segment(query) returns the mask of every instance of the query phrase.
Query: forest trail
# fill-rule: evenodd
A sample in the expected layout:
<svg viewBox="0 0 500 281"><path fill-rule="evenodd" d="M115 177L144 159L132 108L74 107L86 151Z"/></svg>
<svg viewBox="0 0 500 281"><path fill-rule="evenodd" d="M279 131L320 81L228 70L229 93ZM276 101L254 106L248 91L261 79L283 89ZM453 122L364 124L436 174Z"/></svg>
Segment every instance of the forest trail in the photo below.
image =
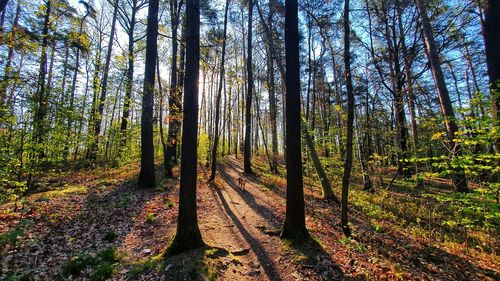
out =
<svg viewBox="0 0 500 281"><path fill-rule="evenodd" d="M353 200L349 212L355 237L346 240L339 228L339 207L321 199L318 187L305 184L306 224L314 240L304 245L295 245L279 238L279 228L284 219L286 187L283 175L268 174L263 169L265 163L257 159L255 169L259 176L247 176L245 190L240 190L237 180L243 169L240 161L233 156L226 156L221 161L215 183L207 184L208 170L200 165L198 172L198 193L197 197L199 226L207 247L165 259L160 257L175 233L178 208L178 179L161 180L155 190L137 189L136 178L139 167L135 164L115 169L96 169L67 172L56 171L40 181L39 191L23 198L15 208L11 203L0 205L0 234L16 235L14 244L2 244L0 250L1 276L30 276L35 280L53 280L57 278L76 280L252 280L345 280L353 279L386 280L499 280L498 259L494 253L480 252L468 245L442 243L418 236L410 231L397 218L404 215L407 220L412 219L402 210L384 209L368 201ZM395 192L384 195L368 195L385 201L414 202L415 198ZM158 165L157 169L161 179L162 168ZM492 236L492 245L499 241Z"/></svg>
<svg viewBox="0 0 500 281"><path fill-rule="evenodd" d="M200 226L205 242L211 246L223 248L237 256L241 264L231 267L221 276L223 280L320 280L327 277L338 280L342 279L342 272L335 267L331 266L327 256L311 247L309 255L314 255L315 262L308 257L307 264L297 261L297 255L287 247L283 247L279 235L279 229L284 218L282 211L285 206L284 198L274 198L262 188L263 184L256 175L242 175L243 169L240 162L232 156L227 156L224 165L218 166L221 180L208 186L204 184L199 191L201 198L200 208L205 215L200 217ZM239 187L237 180L240 176L244 176L247 180L244 190ZM205 188L209 188L209 192L205 192Z"/></svg>

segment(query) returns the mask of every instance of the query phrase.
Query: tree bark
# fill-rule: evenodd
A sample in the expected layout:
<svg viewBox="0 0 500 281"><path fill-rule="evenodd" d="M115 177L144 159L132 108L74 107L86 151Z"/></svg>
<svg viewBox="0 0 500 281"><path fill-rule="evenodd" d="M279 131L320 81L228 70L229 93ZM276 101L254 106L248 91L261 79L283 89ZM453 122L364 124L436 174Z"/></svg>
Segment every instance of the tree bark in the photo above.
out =
<svg viewBox="0 0 500 281"><path fill-rule="evenodd" d="M224 18L223 38L220 68L218 88L216 97L216 101L215 108L216 106L215 119L215 124L214 139L212 151L212 156L211 173L209 181L215 180L217 165L217 152L218 144L220 136L219 132L220 114L220 105L221 101L222 89L224 85L225 67L226 44L227 34L227 30L228 12L229 8L230 0L226 0Z"/></svg>
<svg viewBox="0 0 500 281"><path fill-rule="evenodd" d="M437 48L434 38L431 22L427 14L427 10L423 0L415 0L418 9L420 13L424 38L424 43L429 62L439 99L441 114L443 115L451 154L451 158L455 158L459 156L461 152L461 143L454 141L455 135L458 130L455 120L455 116L454 112L445 81L444 76L439 59ZM463 168L457 167L454 171L452 178L453 185L458 192L465 192L469 191Z"/></svg>
<svg viewBox="0 0 500 281"><path fill-rule="evenodd" d="M124 101L120 129L120 142L119 157L122 157L124 151L127 143L127 133L128 125L130 114L130 107L132 96L135 57L134 50L134 34L136 22L137 4L137 0L132 0L132 9L128 29L128 49L127 51L128 65L126 77L126 84Z"/></svg>
<svg viewBox="0 0 500 281"><path fill-rule="evenodd" d="M281 237L286 239L299 240L307 239L309 235L305 225L304 197L303 188L302 159L301 152L301 127L300 104L301 100L300 93L300 75L299 52L298 11L298 7L297 0L286 0L285 5L285 46L286 68L286 129L285 137L287 153L286 152L287 182L286 209L286 217L282 228Z"/></svg>
<svg viewBox="0 0 500 281"><path fill-rule="evenodd" d="M113 5L114 7L112 19L110 35L105 64L103 71L103 76L101 88L101 92L100 97L98 103L98 112L96 113L94 127L94 138L93 143L90 154L90 159L97 159L97 155L99 146L99 142L101 130L102 121L104 110L104 105L107 93L109 71L111 60L114 38L116 30L116 24L118 9L118 0L115 0Z"/></svg>
<svg viewBox="0 0 500 281"><path fill-rule="evenodd" d="M253 0L248 0L248 26L247 49L247 89L246 101L245 118L245 129L244 152L244 172L248 174L252 174L253 172L251 166L251 124L252 120L251 111L252 100L253 90L253 80L252 57L252 28Z"/></svg>
<svg viewBox="0 0 500 281"><path fill-rule="evenodd" d="M155 77L155 69L157 57L158 15L159 0L149 0L146 36L146 55L143 91L141 121L141 168L139 178L139 186L143 188L155 188L154 152L153 135L153 117L154 99Z"/></svg>
<svg viewBox="0 0 500 281"><path fill-rule="evenodd" d="M331 200L336 203L340 203L340 202L333 192L329 181L326 173L323 167L316 151L312 137L309 133L306 121L302 119L302 130L304 137L306 141L306 144L310 152L312 161L321 183L322 189L322 195L323 199L327 200Z"/></svg>
<svg viewBox="0 0 500 281"><path fill-rule="evenodd" d="M484 33L486 53L486 58L490 83L490 93L492 101L492 107L494 124L498 129L500 126L500 47L500 2L496 0L487 0L485 3L485 10ZM497 137L495 143L497 153L500 152L500 138Z"/></svg>
<svg viewBox="0 0 500 281"><path fill-rule="evenodd" d="M169 105L169 124L167 136L167 145L164 162L167 177L172 178L173 176L173 166L176 161L176 151L178 136L182 118L182 106L180 102L181 94L180 85L177 84L180 76L178 70L177 65L178 45L177 38L179 22L179 14L180 8L178 5L177 0L170 0L172 33L172 51L171 74L170 88ZM180 1L179 6L182 6L183 1Z"/></svg>
<svg viewBox="0 0 500 281"><path fill-rule="evenodd" d="M198 80L199 76L200 38L199 0L187 0L186 13L187 22L186 39L186 71L184 91L184 105L183 114L184 118L182 130L182 143L181 148L182 152L179 203L179 211L177 229L175 237L167 251L167 255L172 255L187 251L191 249L202 247L204 245L198 225L197 220L196 198L197 172L197 147L196 140L198 124Z"/></svg>
<svg viewBox="0 0 500 281"><path fill-rule="evenodd" d="M348 194L350 177L351 173L353 153L353 133L354 111L354 91L352 82L351 67L350 44L350 31L349 12L350 0L345 0L344 7L343 25L344 27L344 55L345 73L347 96L347 118L346 143L344 165L344 170L342 180L341 212L341 224L342 230L345 236L350 237L351 233L348 223Z"/></svg>

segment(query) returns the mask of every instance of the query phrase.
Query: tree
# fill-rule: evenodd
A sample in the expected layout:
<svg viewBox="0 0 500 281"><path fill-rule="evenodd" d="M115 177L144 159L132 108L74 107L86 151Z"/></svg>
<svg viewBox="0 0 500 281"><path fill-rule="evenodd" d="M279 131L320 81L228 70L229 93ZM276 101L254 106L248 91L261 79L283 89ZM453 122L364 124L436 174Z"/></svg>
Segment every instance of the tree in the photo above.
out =
<svg viewBox="0 0 500 281"><path fill-rule="evenodd" d="M119 9L121 22L120 22L123 28L127 31L128 37L128 47L127 52L128 64L126 78L124 103L120 129L121 136L120 145L119 156L121 156L125 148L127 140L127 136L126 134L128 127L130 112L130 107L132 96L134 73L135 54L134 51L134 34L137 22L136 17L138 12L144 7L147 2L146 1L132 0L130 7L130 17L125 9Z"/></svg>
<svg viewBox="0 0 500 281"><path fill-rule="evenodd" d="M224 85L223 80L224 82L225 68L226 43L227 37L227 25L229 5L230 1L226 0L224 16L224 23L222 43L222 48L220 68L219 78L219 82L216 99L216 103L215 126L214 139L212 151L212 160L211 173L209 181L215 180L217 164L217 149L220 136L219 132L220 114L220 104L222 92L222 89Z"/></svg>
<svg viewBox="0 0 500 281"><path fill-rule="evenodd" d="M197 175L197 141L198 119L198 89L199 69L200 47L200 23L199 0L187 0L186 5L186 72L184 86L184 105L183 114L184 118L182 128L181 163L181 171L178 220L176 234L167 252L169 254L175 254L204 246L203 242L197 221L196 196Z"/></svg>
<svg viewBox="0 0 500 281"><path fill-rule="evenodd" d="M106 57L105 65L103 71L102 85L100 86L101 91L97 106L97 110L94 122L94 138L91 149L90 154L90 159L97 159L97 155L99 144L99 136L101 132L101 125L104 112L104 103L106 98L108 87L108 83L109 71L113 47L114 38L116 30L116 23L118 11L118 0L115 0L113 4L113 14L112 18L110 35Z"/></svg>
<svg viewBox="0 0 500 281"><path fill-rule="evenodd" d="M439 100L441 113L443 116L449 143L449 148L452 159L458 157L461 152L461 143L455 140L458 129L454 112L451 101L445 81L439 58L438 51L434 38L431 22L427 14L427 10L425 4L422 0L415 0L420 16L421 21L425 47L436 88ZM464 171L460 166L454 169L454 173L452 179L453 185L458 192L467 192L468 189Z"/></svg>
<svg viewBox="0 0 500 281"><path fill-rule="evenodd" d="M344 56L345 74L347 97L346 143L344 165L344 170L342 180L341 211L341 226L343 232L348 238L351 234L348 224L348 198L349 184L352 166L353 150L354 101L354 92L352 80L351 67L350 42L350 23L349 19L350 7L350 0L345 0L344 5L343 25L344 27Z"/></svg>
<svg viewBox="0 0 500 281"><path fill-rule="evenodd" d="M285 135L286 147L287 190L286 201L286 217L282 228L281 237L287 239L300 240L307 239L309 235L305 225L304 197L302 167L301 140L300 91L299 41L298 22L298 7L297 0L286 0L285 5L285 48L286 70L286 131Z"/></svg>
<svg viewBox="0 0 500 281"><path fill-rule="evenodd" d="M34 100L36 104L35 114L33 119L34 125L33 141L36 146L34 158L45 158L45 154L44 150L41 146L45 136L46 130L46 119L48 103L48 93L46 81L47 69L47 50L50 39L49 37L50 21L52 9L52 0L48 0L45 6L44 21L42 35L40 63L39 67L38 86Z"/></svg>
<svg viewBox="0 0 500 281"><path fill-rule="evenodd" d="M484 2L485 8L484 35L486 51L486 57L490 86L490 93L492 100L493 119L497 128L500 127L500 47L500 2L493 0L488 0ZM495 144L497 153L500 151L500 138L497 138Z"/></svg>
<svg viewBox="0 0 500 281"><path fill-rule="evenodd" d="M0 13L4 11L7 5L8 1L9 0L0 0Z"/></svg>
<svg viewBox="0 0 500 281"><path fill-rule="evenodd" d="M164 162L167 177L173 178L173 170L172 172L173 165L176 161L178 135L182 119L181 110L182 106L180 102L181 94L180 87L183 85L179 85L182 79L180 71L178 71L177 61L178 51L178 45L177 36L180 19L179 15L183 4L183 0L177 2L177 0L170 0L172 34L172 51L170 92L169 101L169 111L170 115L169 120L169 124L167 136L167 143ZM181 53L181 60L183 60L182 55ZM181 63L181 69L182 67L182 61Z"/></svg>
<svg viewBox="0 0 500 281"><path fill-rule="evenodd" d="M247 52L247 62L246 60L247 68L247 93L246 97L245 118L245 128L244 151L244 172L248 174L252 174L253 172L251 166L251 124L252 120L251 111L253 88L252 47L252 28L253 0L248 0L248 17Z"/></svg>
<svg viewBox="0 0 500 281"><path fill-rule="evenodd" d="M157 55L158 20L158 14L159 0L149 0L148 15L146 35L146 55L143 91L141 121L141 168L139 178L139 187L151 188L155 186L154 152L153 135L153 117L154 99L155 77L155 71Z"/></svg>

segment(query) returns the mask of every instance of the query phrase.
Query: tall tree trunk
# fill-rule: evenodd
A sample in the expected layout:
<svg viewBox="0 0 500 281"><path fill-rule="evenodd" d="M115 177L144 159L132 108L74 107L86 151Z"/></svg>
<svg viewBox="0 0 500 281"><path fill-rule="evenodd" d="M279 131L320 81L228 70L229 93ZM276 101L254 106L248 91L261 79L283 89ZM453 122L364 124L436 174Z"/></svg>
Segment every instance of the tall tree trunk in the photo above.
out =
<svg viewBox="0 0 500 281"><path fill-rule="evenodd" d="M178 44L177 38L179 22L179 12L177 0L170 1L172 33L172 50L171 73L169 105L169 123L167 139L167 146L164 161L165 168L167 177L172 178L173 176L173 165L176 160L176 151L179 129L180 129L182 116L181 112L182 106L180 102L181 94L180 86L178 84L178 75L179 75L177 66ZM178 5L182 7L182 0Z"/></svg>
<svg viewBox="0 0 500 281"><path fill-rule="evenodd" d="M458 130L455 120L455 116L454 112L445 81L444 76L439 59L437 47L435 42L431 23L428 17L424 0L415 0L419 11L421 20L425 47L438 95L441 112L444 118L445 125L449 142L449 148L451 152L451 159L460 156L461 146L460 142L454 142L455 135ZM454 168L454 173L452 176L453 185L458 192L467 192L468 189L464 171L461 167Z"/></svg>
<svg viewBox="0 0 500 281"><path fill-rule="evenodd" d="M345 0L344 7L343 23L344 29L344 55L345 73L347 96L347 118L346 143L344 165L344 170L342 179L341 214L341 222L342 230L345 236L349 237L351 233L348 223L348 198L349 184L353 158L353 133L354 111L354 91L352 82L351 67L350 42L350 24L349 20L350 6L349 0Z"/></svg>
<svg viewBox="0 0 500 281"><path fill-rule="evenodd" d="M252 55L252 26L253 4L254 0L248 0L248 26L247 49L247 90L246 100L245 119L245 129L244 152L244 172L248 174L252 174L253 172L251 166L251 124L252 120L251 111L252 100L253 90L253 71L252 66L253 62Z"/></svg>
<svg viewBox="0 0 500 281"><path fill-rule="evenodd" d="M340 203L340 202L333 192L329 181L326 173L322 165L315 148L314 145L313 139L309 133L309 132L306 120L302 120L302 130L304 137L306 141L306 144L310 152L312 161L321 183L322 189L322 195L323 199L327 200L331 200L336 203Z"/></svg>
<svg viewBox="0 0 500 281"><path fill-rule="evenodd" d="M120 128L120 140L119 157L121 157L126 148L128 124L130 115L130 107L132 96L135 57L134 50L134 34L136 22L137 0L132 0L132 10L129 24L128 37L128 52L127 50L128 65L126 77L125 93L123 109Z"/></svg>
<svg viewBox="0 0 500 281"><path fill-rule="evenodd" d="M0 0L0 12L4 12L5 9L7 5L8 1L9 0Z"/></svg>
<svg viewBox="0 0 500 281"><path fill-rule="evenodd" d="M34 158L45 158L44 148L40 147L44 139L46 128L46 117L48 109L48 102L47 98L48 94L46 82L47 66L47 50L49 43L49 37L50 21L52 5L52 0L47 0L44 18L44 22L42 34L41 53L41 57L39 69L38 84L38 88L34 99L36 103L34 119L34 132L33 139L36 146L35 151Z"/></svg>
<svg viewBox="0 0 500 281"><path fill-rule="evenodd" d="M486 53L486 57L490 86L490 93L492 101L492 107L494 124L498 129L500 126L500 47L500 2L497 0L485 0L485 10L484 33ZM497 153L500 152L500 138L497 137L495 143Z"/></svg>
<svg viewBox="0 0 500 281"><path fill-rule="evenodd" d="M215 123L214 140L212 150L212 156L211 173L209 181L215 180L217 164L217 150L220 134L219 136L220 110L220 105L221 101L222 89L224 85L225 67L226 44L227 34L227 27L228 13L230 0L226 0L224 18L223 38L220 68L218 88L216 98L216 102L215 106L216 108L215 119Z"/></svg>
<svg viewBox="0 0 500 281"><path fill-rule="evenodd" d="M184 91L184 105L183 114L184 118L182 127L181 164L181 171L178 221L176 234L166 254L175 254L187 251L191 249L202 247L204 245L198 225L197 218L196 196L197 174L197 146L196 141L198 126L198 89L199 69L200 47L200 31L199 4L199 0L187 0L186 13L187 24L186 37L186 71Z"/></svg>
<svg viewBox="0 0 500 281"><path fill-rule="evenodd" d="M286 147L287 188L286 203L286 217L282 228L281 237L287 239L300 240L307 239L309 235L305 225L304 197L303 188L302 160L301 149L301 138L299 137L301 132L300 83L299 44L298 19L298 7L297 0L286 0L285 5L285 46L286 68L286 131L285 135Z"/></svg>
<svg viewBox="0 0 500 281"><path fill-rule="evenodd" d="M4 78L0 85L0 108L4 106L4 102L6 102L7 98L7 89L9 84L12 79L11 75L12 71L12 61L14 57L14 46L9 45L8 51L4 73ZM17 1L16 13L13 21L12 28L11 32L15 32L18 27L19 17L20 19L21 5L21 0ZM0 34L3 34L3 29L2 31ZM7 2L5 0L5 5Z"/></svg>
<svg viewBox="0 0 500 281"><path fill-rule="evenodd" d="M155 77L155 69L157 56L158 14L159 0L150 0L149 3L146 36L146 56L142 104L141 123L141 168L139 178L139 186L145 188L153 188L155 184L154 153L153 132L153 117L154 99Z"/></svg>
<svg viewBox="0 0 500 281"><path fill-rule="evenodd" d="M116 24L118 8L118 0L115 0L113 5L114 7L112 19L110 35L106 58L105 65L103 71L103 75L101 89L100 97L98 101L97 110L95 118L94 129L94 138L90 154L90 159L97 159L97 154L98 152L102 121L104 110L104 105L107 93L109 71L111 60L114 38L115 33L116 29Z"/></svg>

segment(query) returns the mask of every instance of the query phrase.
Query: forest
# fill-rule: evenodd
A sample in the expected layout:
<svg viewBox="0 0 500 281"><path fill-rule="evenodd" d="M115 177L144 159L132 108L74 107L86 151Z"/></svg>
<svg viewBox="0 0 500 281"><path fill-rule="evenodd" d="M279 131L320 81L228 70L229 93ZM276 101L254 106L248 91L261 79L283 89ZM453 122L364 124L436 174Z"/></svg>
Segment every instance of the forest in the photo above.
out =
<svg viewBox="0 0 500 281"><path fill-rule="evenodd" d="M489 0L0 0L0 280L475 280L500 280L500 1Z"/></svg>

